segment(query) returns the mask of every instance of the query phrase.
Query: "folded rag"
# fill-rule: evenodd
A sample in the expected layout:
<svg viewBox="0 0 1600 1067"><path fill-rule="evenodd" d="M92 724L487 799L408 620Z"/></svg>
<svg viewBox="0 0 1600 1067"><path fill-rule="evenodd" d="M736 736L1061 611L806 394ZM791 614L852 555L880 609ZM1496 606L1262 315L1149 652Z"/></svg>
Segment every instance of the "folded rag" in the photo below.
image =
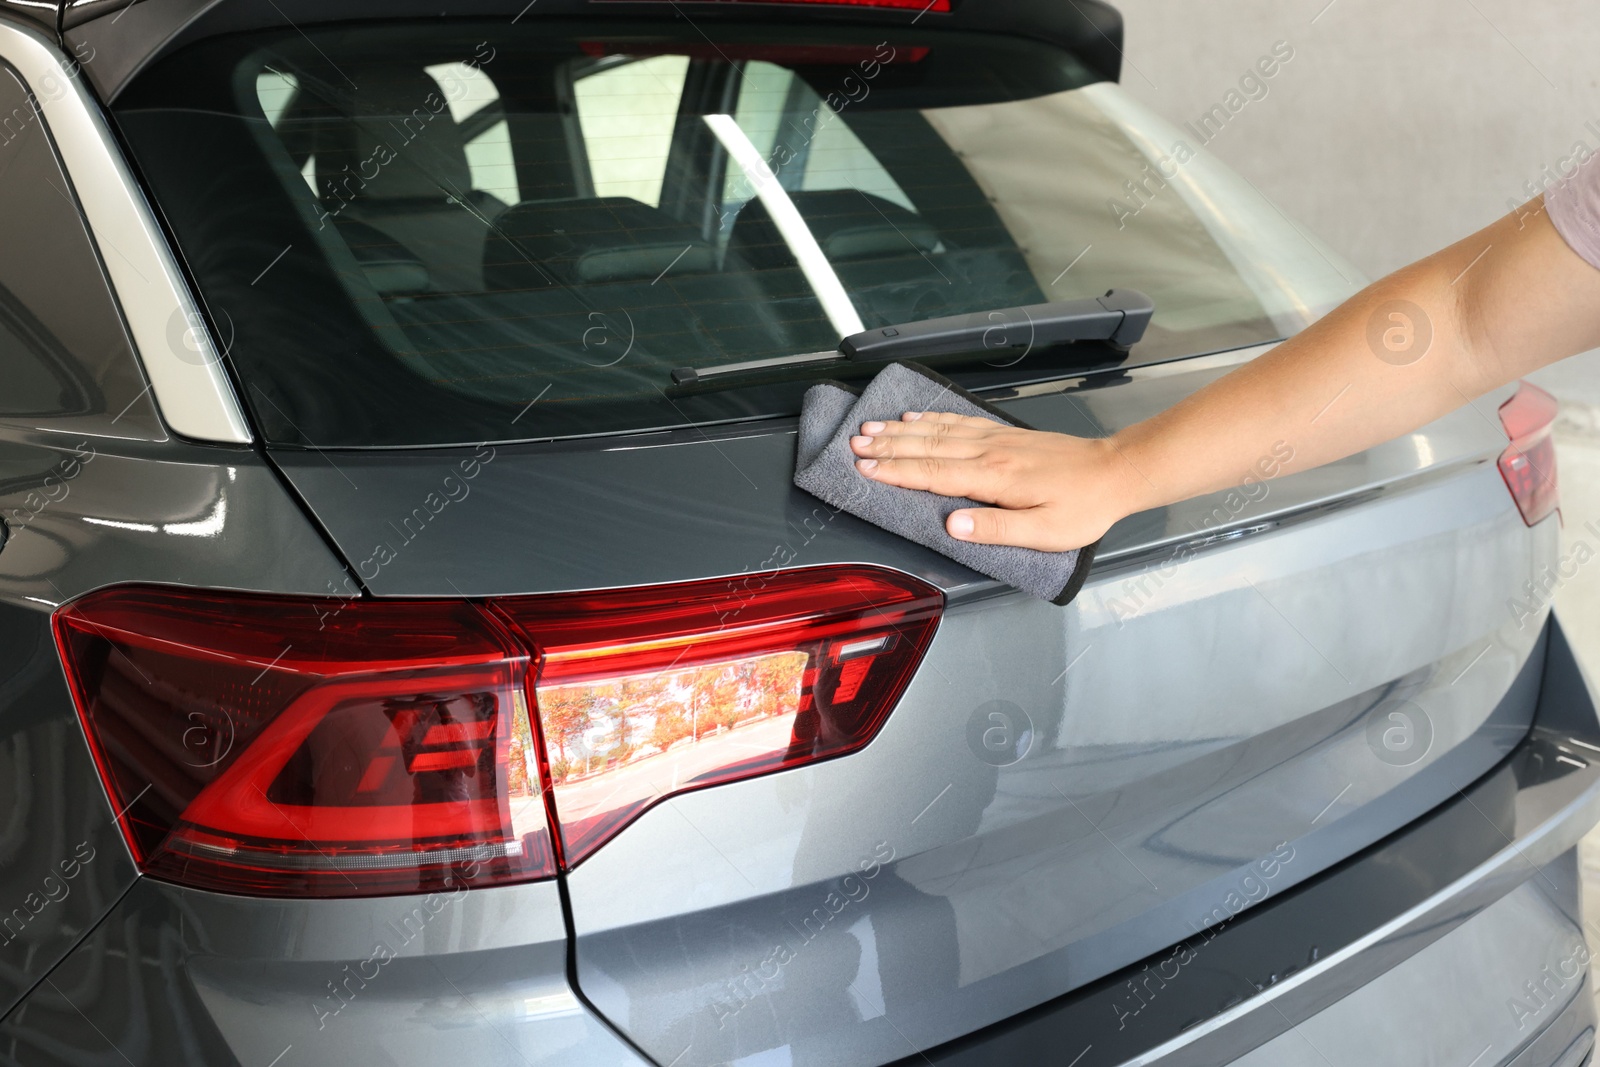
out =
<svg viewBox="0 0 1600 1067"><path fill-rule="evenodd" d="M906 411L946 411L992 419L1027 428L1025 424L917 363L899 362L885 366L861 392L836 382L822 382L805 393L799 431L795 484L835 507L943 554L979 572L1008 583L1036 597L1064 605L1076 595L1087 576L1097 543L1066 552L1047 552L1017 547L975 544L950 537L944 524L950 513L961 508L989 506L975 501L887 485L867 478L857 470L849 442L865 421L897 421Z"/></svg>

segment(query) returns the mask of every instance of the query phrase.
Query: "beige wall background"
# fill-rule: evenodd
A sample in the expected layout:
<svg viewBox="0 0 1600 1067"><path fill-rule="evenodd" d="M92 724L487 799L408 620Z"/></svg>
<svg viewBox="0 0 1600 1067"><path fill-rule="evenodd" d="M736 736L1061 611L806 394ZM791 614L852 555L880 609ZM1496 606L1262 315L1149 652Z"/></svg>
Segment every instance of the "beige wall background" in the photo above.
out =
<svg viewBox="0 0 1600 1067"><path fill-rule="evenodd" d="M1466 235L1535 194L1579 149L1600 152L1600 2L1580 0L1112 0L1125 17L1124 90L1176 124L1195 123L1283 40L1295 53L1205 146L1293 216L1376 278ZM1600 519L1600 355L1598 351L1546 369L1534 377L1563 401L1563 445L1592 447L1596 462L1574 454L1564 485L1569 512ZM1600 669L1600 578L1598 573L1580 608L1593 619L1594 662Z"/></svg>
<svg viewBox="0 0 1600 1067"><path fill-rule="evenodd" d="M1280 40L1293 44L1295 56L1267 83L1267 96L1249 102L1207 146L1286 210L1376 277L1485 225L1540 182L1544 167L1555 168L1579 140L1600 151L1600 5L1589 0L1198 0L1113 0L1126 19L1124 89L1174 122L1194 121Z"/></svg>

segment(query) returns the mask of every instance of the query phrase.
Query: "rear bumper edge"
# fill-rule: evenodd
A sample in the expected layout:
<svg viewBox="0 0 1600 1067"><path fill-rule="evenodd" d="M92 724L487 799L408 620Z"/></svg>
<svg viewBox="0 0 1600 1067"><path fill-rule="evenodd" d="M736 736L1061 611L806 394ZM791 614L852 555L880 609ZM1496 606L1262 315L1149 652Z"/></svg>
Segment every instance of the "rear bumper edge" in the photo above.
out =
<svg viewBox="0 0 1600 1067"><path fill-rule="evenodd" d="M1226 1063L1297 1025L1398 965L1522 885L1570 849L1600 818L1600 727L1593 698L1559 624L1552 615L1548 625L1542 686L1533 728L1505 760L1451 800L1349 860L1239 916L1106 979L901 1062L954 1067L1000 1062L1073 1062L1076 1067L1183 1067Z"/></svg>

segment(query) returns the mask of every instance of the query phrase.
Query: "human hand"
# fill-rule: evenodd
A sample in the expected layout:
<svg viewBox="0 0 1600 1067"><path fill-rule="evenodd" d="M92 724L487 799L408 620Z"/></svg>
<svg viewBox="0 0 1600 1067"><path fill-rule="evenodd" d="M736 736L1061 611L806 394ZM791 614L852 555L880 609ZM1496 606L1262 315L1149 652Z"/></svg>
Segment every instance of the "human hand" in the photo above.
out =
<svg viewBox="0 0 1600 1067"><path fill-rule="evenodd" d="M866 422L850 443L861 475L883 483L980 501L996 507L960 509L947 518L947 532L956 539L977 543L1010 545L1048 551L1066 551L1095 542L1115 521L1141 508L1137 490L1148 485L1108 439L1089 439L1019 428L988 419L936 412L906 412L900 421Z"/></svg>

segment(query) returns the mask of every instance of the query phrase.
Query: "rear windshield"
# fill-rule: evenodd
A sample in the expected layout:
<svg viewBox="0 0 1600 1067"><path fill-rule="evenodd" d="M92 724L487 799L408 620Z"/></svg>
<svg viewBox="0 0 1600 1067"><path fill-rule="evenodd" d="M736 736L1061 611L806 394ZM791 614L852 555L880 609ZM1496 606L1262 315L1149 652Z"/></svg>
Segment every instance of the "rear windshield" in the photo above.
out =
<svg viewBox="0 0 1600 1067"><path fill-rule="evenodd" d="M810 381L852 373L836 366L719 380L715 388L674 386L671 371L832 350L847 333L926 318L1092 296L1114 285L1144 290L1158 310L1134 357L1141 363L1275 338L1261 305L1195 220L1168 209L1157 236L1087 256L1094 235L1118 224L1114 202L1143 159L1080 89L1093 78L1072 55L1038 42L936 32L718 27L708 39L690 25L572 24L528 19L519 25L401 24L243 35L201 42L145 72L114 108L137 165L172 228L260 432L272 443L318 447L420 445L617 433L795 414ZM1033 355L1027 365L948 367L957 380L976 388L1069 372L1059 356ZM1076 360L1119 359L1107 349Z"/></svg>

